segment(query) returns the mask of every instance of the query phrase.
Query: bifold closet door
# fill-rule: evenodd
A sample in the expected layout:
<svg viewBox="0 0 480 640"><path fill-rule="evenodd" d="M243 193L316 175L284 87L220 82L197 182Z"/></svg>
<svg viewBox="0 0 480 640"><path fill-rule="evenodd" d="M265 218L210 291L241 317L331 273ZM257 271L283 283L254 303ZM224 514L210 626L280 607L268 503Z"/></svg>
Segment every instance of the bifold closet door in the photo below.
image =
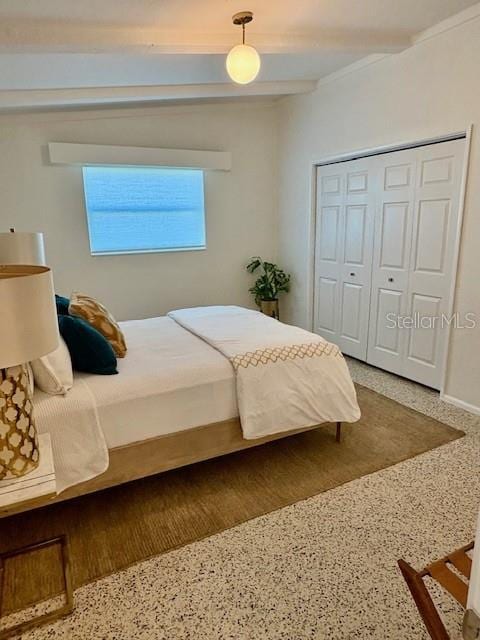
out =
<svg viewBox="0 0 480 640"><path fill-rule="evenodd" d="M372 276L371 309L367 362L435 388L441 388L447 343L447 323L444 317L448 312L450 289L454 276L453 263L459 212L459 203L464 147L464 140L455 140L377 156L379 180L376 208Z"/></svg>
<svg viewBox="0 0 480 640"><path fill-rule="evenodd" d="M451 289L455 276L454 257L460 206L460 197L465 140L456 140L417 149L417 179L414 209L408 295L408 316L413 319L413 327L408 331L403 373L407 377L435 388L441 388L445 358L447 348L449 301Z"/></svg>
<svg viewBox="0 0 480 640"><path fill-rule="evenodd" d="M314 315L314 331L340 346L344 353L435 388L441 386L447 343L449 297L454 276L454 256L459 214L461 182L465 140L460 139L318 167L317 180Z"/></svg>
<svg viewBox="0 0 480 640"><path fill-rule="evenodd" d="M373 232L373 195L375 190L371 158L357 160L317 168L317 200L314 303L315 307L315 331L339 346L344 353L360 359L366 359L370 297Z"/></svg>
<svg viewBox="0 0 480 640"><path fill-rule="evenodd" d="M400 318L406 316L408 308L408 288L415 189L416 163L417 149L394 152L374 157L377 189L376 196L374 242L369 332L367 356L366 360L370 363L398 374L403 375L404 357L407 335L400 325Z"/></svg>

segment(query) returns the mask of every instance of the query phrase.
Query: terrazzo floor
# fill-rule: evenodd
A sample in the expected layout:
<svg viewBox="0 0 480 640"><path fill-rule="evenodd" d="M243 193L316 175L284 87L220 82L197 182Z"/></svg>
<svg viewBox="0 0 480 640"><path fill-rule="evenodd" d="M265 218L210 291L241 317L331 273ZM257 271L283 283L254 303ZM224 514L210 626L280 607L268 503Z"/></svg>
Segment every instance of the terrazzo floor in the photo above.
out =
<svg viewBox="0 0 480 640"><path fill-rule="evenodd" d="M450 444L172 552L146 561L75 591L76 610L69 618L22 635L25 640L138 640L277 640L336 639L415 640L428 638L395 564L402 556L417 568L472 539L480 500L479 458L480 446L480 418L441 402L435 392L349 359L353 378L362 384L466 432L466 436ZM461 610L449 597L435 590L434 595L453 638L460 638Z"/></svg>

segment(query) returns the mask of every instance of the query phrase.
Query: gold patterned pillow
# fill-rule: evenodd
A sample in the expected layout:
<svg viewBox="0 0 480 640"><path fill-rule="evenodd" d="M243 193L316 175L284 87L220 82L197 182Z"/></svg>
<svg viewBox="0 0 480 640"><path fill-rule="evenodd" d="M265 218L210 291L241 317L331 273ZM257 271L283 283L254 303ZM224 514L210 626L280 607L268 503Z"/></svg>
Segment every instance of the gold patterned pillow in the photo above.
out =
<svg viewBox="0 0 480 640"><path fill-rule="evenodd" d="M70 315L79 317L85 320L102 334L111 344L115 352L116 356L121 358L125 356L127 349L124 336L118 324L108 310L100 303L92 297L76 292L72 293L68 310Z"/></svg>

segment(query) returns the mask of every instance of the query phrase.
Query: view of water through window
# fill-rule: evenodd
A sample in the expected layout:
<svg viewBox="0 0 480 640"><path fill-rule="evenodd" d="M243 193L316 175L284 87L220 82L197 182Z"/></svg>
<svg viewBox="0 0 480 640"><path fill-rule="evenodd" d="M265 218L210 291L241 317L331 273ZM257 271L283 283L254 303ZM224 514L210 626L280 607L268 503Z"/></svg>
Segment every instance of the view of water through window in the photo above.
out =
<svg viewBox="0 0 480 640"><path fill-rule="evenodd" d="M161 251L183 249L205 249L205 223L203 170L133 167L83 167L83 173L91 252L97 254Z"/></svg>

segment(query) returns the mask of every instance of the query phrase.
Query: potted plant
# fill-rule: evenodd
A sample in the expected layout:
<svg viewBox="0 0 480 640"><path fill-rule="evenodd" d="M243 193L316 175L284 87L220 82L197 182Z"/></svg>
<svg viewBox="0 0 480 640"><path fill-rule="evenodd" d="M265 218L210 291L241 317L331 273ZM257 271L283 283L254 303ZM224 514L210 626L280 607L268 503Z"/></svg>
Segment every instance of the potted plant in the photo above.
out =
<svg viewBox="0 0 480 640"><path fill-rule="evenodd" d="M275 264L261 260L258 256L252 258L246 268L249 273L254 273L260 269L260 274L254 284L249 290L254 296L255 302L266 315L279 319L279 314L278 295L282 292L288 292L290 288L290 275L286 273Z"/></svg>

